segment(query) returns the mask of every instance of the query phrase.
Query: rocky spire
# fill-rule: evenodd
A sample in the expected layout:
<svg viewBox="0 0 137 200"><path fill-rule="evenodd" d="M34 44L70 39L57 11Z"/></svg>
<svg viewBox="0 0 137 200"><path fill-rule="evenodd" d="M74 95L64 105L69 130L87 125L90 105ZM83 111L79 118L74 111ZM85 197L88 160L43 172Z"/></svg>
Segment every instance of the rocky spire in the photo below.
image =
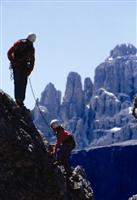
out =
<svg viewBox="0 0 137 200"><path fill-rule="evenodd" d="M93 84L90 78L88 76L86 79L85 77L84 84L84 98L85 104L88 104L89 103L93 93Z"/></svg>
<svg viewBox="0 0 137 200"><path fill-rule="evenodd" d="M117 45L112 51L111 49L110 56L110 57L115 58L119 56L120 56L135 55L137 52L136 46L135 48L132 44L120 44L122 45Z"/></svg>
<svg viewBox="0 0 137 200"><path fill-rule="evenodd" d="M66 86L65 95L64 95L62 104L61 109L61 115L63 120L70 119L73 117L79 117L83 114L84 104L84 96L82 88L81 79L80 75L78 73L74 72L70 72L67 78L67 82Z"/></svg>
<svg viewBox="0 0 137 200"><path fill-rule="evenodd" d="M42 92L40 101L39 103L40 105L48 108L48 111L50 114L51 112L53 117L58 116L56 115L60 112L59 111L61 100L61 93L58 89L57 91L56 89L52 83L50 83L44 88L46 89Z"/></svg>
<svg viewBox="0 0 137 200"><path fill-rule="evenodd" d="M128 95L132 98L136 92L137 91L136 87L137 71L137 59L136 54L137 50L133 45L129 45L123 44L122 45L118 45L111 51L110 56L109 58L108 58L96 68L95 72L94 87L94 94L100 88L104 88L108 91L113 93L117 95L119 93L124 93Z"/></svg>

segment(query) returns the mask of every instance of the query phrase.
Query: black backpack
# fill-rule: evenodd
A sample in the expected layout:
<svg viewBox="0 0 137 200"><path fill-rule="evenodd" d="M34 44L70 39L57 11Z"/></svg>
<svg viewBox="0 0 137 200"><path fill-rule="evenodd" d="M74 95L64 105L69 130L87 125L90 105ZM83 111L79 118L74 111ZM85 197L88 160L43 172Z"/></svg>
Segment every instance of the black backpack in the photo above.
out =
<svg viewBox="0 0 137 200"><path fill-rule="evenodd" d="M28 53L31 49L33 47L28 43L27 39L21 39L20 41L19 39L19 44L14 53L15 59L18 60L24 60L25 61L27 59Z"/></svg>
<svg viewBox="0 0 137 200"><path fill-rule="evenodd" d="M72 151L76 146L76 144L74 138L74 137L71 133L66 140L63 142L69 144Z"/></svg>

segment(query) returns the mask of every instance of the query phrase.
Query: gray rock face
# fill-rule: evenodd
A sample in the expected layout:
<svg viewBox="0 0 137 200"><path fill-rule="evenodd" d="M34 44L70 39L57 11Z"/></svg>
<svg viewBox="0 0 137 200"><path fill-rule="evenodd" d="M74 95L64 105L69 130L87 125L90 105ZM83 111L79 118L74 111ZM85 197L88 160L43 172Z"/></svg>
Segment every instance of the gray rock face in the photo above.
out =
<svg viewBox="0 0 137 200"><path fill-rule="evenodd" d="M121 107L121 103L117 97L112 93L108 92L103 88L101 88L96 92L98 92L96 96L93 96L91 103L92 107L96 113L96 117L98 120L98 118L103 116L103 115L107 117L107 116L111 117L118 113L119 112Z"/></svg>
<svg viewBox="0 0 137 200"><path fill-rule="evenodd" d="M74 117L81 117L83 113L84 107L84 94L82 89L81 78L77 73L73 72L69 73L67 80L65 95L64 94L63 101L61 107L60 115L63 120L64 121L68 120Z"/></svg>
<svg viewBox="0 0 137 200"><path fill-rule="evenodd" d="M45 115L48 122L53 118L59 118L66 129L73 133L77 144L77 148L81 148L86 147L92 145L104 145L126 140L133 139L137 138L135 120L132 114L131 108L133 96L137 93L137 58L136 54L137 50L133 45L129 44L121 44L123 45L118 45L110 52L110 56L102 63L96 68L95 73L94 84L89 77L85 79L84 83L84 87L82 87L81 78L79 74L75 72L70 72L67 79L65 94L61 103L60 98L56 98L55 97L53 101L53 96L58 96L57 91L54 86L50 87L46 87L45 91L42 95L40 105L42 108L46 108L46 111L43 110L44 115ZM34 120L38 119L37 120L37 125L48 138L51 139L51 137L47 129L45 124L41 122L40 117L36 108L35 109Z"/></svg>
<svg viewBox="0 0 137 200"><path fill-rule="evenodd" d="M42 92L41 97L39 104L40 105L41 105L47 108L49 113L51 113L51 117L55 117L59 112L61 100L61 92L55 89L54 85L51 83L49 83L46 87L44 91Z"/></svg>
<svg viewBox="0 0 137 200"><path fill-rule="evenodd" d="M133 45L129 44L120 44L122 45L117 45L112 51L111 49L110 56L110 57L115 58L119 56L134 55L137 53L137 50Z"/></svg>
<svg viewBox="0 0 137 200"><path fill-rule="evenodd" d="M36 128L31 119L30 111L24 108L18 108L13 100L8 96L4 92L0 91L0 200L31 200L29 199L37 200L78 200L76 199L85 200L93 200L93 193L89 183L86 179L86 175L83 173L83 169L77 166L73 171L71 177L66 177L64 171L63 166L54 166L53 163L55 161L53 156L51 155L48 147L48 143L42 135Z"/></svg>
<svg viewBox="0 0 137 200"><path fill-rule="evenodd" d="M137 89L135 84L136 80L137 64L137 58L135 53L133 54L127 54L123 55L123 50L122 52L121 52L118 47L117 47L113 50L116 51L117 51L122 53L114 54L117 55L121 54L121 56L119 56L109 57L106 61L102 63L96 68L95 73L94 91L96 92L98 89L102 87L106 89L106 90L115 94L118 95L118 93L123 93L128 95L132 98L134 94L135 94ZM129 52L131 51L131 48L129 48ZM126 48L127 50L125 51L128 51L128 47Z"/></svg>
<svg viewBox="0 0 137 200"><path fill-rule="evenodd" d="M93 93L93 84L90 78L85 78L84 83L84 100L85 104L88 104L89 103Z"/></svg>

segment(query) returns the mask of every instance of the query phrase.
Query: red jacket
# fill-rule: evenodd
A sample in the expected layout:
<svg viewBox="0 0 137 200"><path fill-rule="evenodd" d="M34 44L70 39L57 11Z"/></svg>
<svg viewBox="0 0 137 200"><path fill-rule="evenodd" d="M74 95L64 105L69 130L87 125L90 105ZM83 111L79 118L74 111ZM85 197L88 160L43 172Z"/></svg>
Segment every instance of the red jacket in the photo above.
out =
<svg viewBox="0 0 137 200"><path fill-rule="evenodd" d="M63 128L62 131L61 130L59 134L57 134L57 141L55 147L55 152L56 152L58 147L66 140L68 139L71 134L65 130Z"/></svg>
<svg viewBox="0 0 137 200"><path fill-rule="evenodd" d="M8 50L7 55L13 66L14 68L14 66L18 66L26 64L29 62L29 66L30 70L33 70L35 59L35 50L33 46L33 43L26 39L21 39L23 40L19 40L15 43L14 43L12 47Z"/></svg>

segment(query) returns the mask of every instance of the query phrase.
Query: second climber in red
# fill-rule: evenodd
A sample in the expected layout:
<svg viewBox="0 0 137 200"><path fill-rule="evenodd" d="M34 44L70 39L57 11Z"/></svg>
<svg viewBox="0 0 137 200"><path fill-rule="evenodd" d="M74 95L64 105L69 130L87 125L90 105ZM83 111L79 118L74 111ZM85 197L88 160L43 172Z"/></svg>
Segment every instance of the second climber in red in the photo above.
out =
<svg viewBox="0 0 137 200"><path fill-rule="evenodd" d="M71 152L75 147L75 143L73 135L64 129L59 120L55 119L51 121L50 125L54 132L56 136L57 140L53 150L53 152L56 158L56 161L57 165L63 165L67 174L70 175L71 173L71 168L69 164L69 159Z"/></svg>

